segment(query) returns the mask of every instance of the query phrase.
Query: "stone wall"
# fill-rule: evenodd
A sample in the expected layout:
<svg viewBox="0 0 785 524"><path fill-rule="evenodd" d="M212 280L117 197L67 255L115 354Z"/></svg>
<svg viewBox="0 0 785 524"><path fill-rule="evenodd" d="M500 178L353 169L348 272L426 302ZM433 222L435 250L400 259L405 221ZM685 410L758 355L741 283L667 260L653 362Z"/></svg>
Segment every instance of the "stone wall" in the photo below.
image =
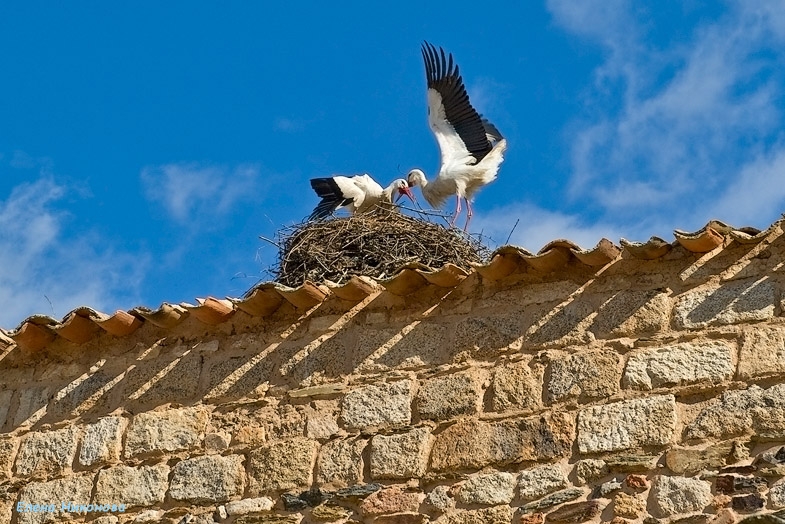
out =
<svg viewBox="0 0 785 524"><path fill-rule="evenodd" d="M45 522L291 523L328 522L477 524L611 522L784 522L785 492L785 350L783 240L779 229L755 246L733 242L701 256L676 247L667 256L646 262L623 255L597 272L575 263L546 274L524 266L501 280L489 281L473 273L456 288L427 287L405 298L379 291L356 305L333 298L305 312L288 307L261 319L239 312L229 321L211 328L190 318L170 329L148 325L126 337L99 336L80 346L60 339L37 352L10 345L0 355L0 521L21 524ZM52 503L56 512L39 511Z"/></svg>

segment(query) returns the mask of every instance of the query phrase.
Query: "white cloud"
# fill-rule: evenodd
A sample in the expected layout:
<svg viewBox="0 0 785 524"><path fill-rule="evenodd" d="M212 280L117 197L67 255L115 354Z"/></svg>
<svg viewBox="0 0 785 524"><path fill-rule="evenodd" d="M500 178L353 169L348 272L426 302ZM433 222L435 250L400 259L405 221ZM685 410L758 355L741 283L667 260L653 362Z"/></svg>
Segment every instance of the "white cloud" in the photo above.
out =
<svg viewBox="0 0 785 524"><path fill-rule="evenodd" d="M566 138L570 142L572 174L568 193L574 201L590 199L598 204L610 223L623 223L642 214L666 216L676 228L684 221L705 221L711 211L731 213L748 221L766 222L776 218L776 209L785 206L785 193L768 191L764 182L782 179L776 170L785 156L785 146L780 135L785 118L779 102L783 95L785 53L781 44L785 34L785 19L779 2L730 2L723 16L699 24L675 42L654 41L649 32L651 22L646 11L634 11L632 2L573 2L565 0L551 0L547 3L557 25L606 49L605 61L596 68L594 81L585 93L586 111L570 127Z"/></svg>
<svg viewBox="0 0 785 524"><path fill-rule="evenodd" d="M545 210L529 204L517 203L477 214L471 221L471 231L480 232L494 241L496 246L511 244L521 246L534 253L538 251L549 242L555 239L567 239L586 249L594 247L601 238L607 238L617 243L619 236L617 228L613 225L600 223L586 224L580 217L566 213Z"/></svg>
<svg viewBox="0 0 785 524"><path fill-rule="evenodd" d="M59 319L69 311L81 305L113 311L119 307L127 307L128 303L137 298L136 293L147 263L147 257L114 252L96 233L88 230L78 230L72 216L60 206L63 199L71 193L69 189L55 182L51 177L44 176L36 181L15 186L6 200L0 201L0 304L0 326L9 329L16 327L21 320L34 313L50 314Z"/></svg>
<svg viewBox="0 0 785 524"><path fill-rule="evenodd" d="M146 189L146 194L149 199L162 203L168 213L179 222L203 222L230 211L233 205L242 200L253 198L259 175L259 165L244 164L231 169L224 166L203 165L196 163L174 163L157 166L148 166L142 170L141 177Z"/></svg>

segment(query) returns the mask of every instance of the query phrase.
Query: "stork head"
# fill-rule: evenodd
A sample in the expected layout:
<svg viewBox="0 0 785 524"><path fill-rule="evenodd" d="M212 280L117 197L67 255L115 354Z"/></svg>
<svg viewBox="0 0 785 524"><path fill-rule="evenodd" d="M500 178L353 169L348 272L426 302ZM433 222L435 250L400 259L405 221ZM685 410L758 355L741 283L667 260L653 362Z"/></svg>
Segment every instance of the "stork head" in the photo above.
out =
<svg viewBox="0 0 785 524"><path fill-rule="evenodd" d="M403 179L397 179L392 182L391 186L396 194L395 201L396 202L401 199L404 195L408 197L413 203L416 203L416 200L411 190L407 181Z"/></svg>
<svg viewBox="0 0 785 524"><path fill-rule="evenodd" d="M415 168L410 171L407 176L407 180L409 187L423 186L428 182L424 173L421 169Z"/></svg>

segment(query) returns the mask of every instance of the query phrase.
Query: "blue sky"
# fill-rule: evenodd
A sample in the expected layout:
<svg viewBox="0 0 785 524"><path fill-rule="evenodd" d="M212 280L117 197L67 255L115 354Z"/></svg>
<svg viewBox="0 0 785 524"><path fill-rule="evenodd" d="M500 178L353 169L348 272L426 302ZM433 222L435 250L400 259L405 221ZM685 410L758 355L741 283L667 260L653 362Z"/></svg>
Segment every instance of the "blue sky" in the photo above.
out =
<svg viewBox="0 0 785 524"><path fill-rule="evenodd" d="M239 296L262 278L275 259L275 248L257 238L304 219L318 202L307 181L311 177L368 172L385 184L416 166L431 174L438 168L438 148L426 122L425 80L419 45L426 39L454 53L475 107L497 125L510 144L497 181L476 196L472 229L503 243L519 219L510 241L534 251L553 238L568 238L590 248L601 238L643 240L654 234L672 240L672 229L698 229L710 219L765 228L785 211L785 112L785 12L777 1L684 1L650 2L548 0L543 2L495 2L480 10L476 2L396 2L380 8L369 2L218 3L2 2L0 10L0 326L9 329L34 312L61 317L79 304L107 311L208 297Z"/></svg>

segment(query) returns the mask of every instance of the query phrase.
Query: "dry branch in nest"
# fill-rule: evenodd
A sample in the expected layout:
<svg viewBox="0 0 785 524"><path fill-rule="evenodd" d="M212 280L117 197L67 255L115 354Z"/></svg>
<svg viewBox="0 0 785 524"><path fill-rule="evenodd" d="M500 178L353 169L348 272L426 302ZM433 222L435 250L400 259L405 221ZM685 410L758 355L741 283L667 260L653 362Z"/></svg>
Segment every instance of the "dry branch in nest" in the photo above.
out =
<svg viewBox="0 0 785 524"><path fill-rule="evenodd" d="M489 256L489 250L479 242L460 232L391 211L379 208L370 213L315 222L307 222L278 231L278 244L280 248L277 265L274 270L275 280L288 286L295 287L307 280L318 282L327 280L337 283L343 283L355 274L380 278L390 277L406 264L417 263L432 268L439 268L448 262L469 271L471 262L480 263Z"/></svg>

